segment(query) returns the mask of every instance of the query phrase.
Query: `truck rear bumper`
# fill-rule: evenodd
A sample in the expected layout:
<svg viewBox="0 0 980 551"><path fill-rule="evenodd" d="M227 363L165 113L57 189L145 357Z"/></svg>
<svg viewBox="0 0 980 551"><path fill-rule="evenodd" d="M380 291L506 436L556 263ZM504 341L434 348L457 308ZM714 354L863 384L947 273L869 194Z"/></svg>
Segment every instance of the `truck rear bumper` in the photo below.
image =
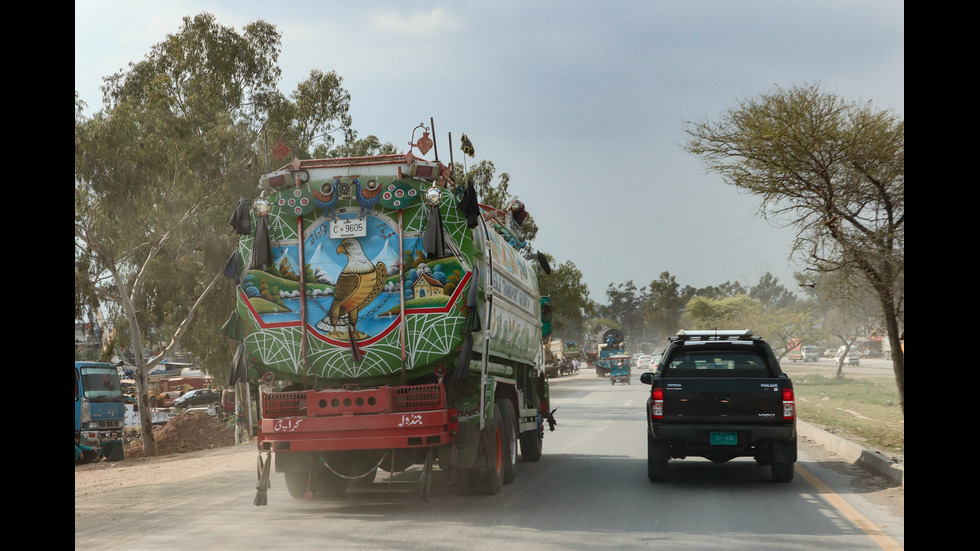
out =
<svg viewBox="0 0 980 551"><path fill-rule="evenodd" d="M262 420L258 437L259 449L269 451L324 451L415 448L446 445L458 436L459 420L455 410L447 410L337 417L299 417Z"/></svg>
<svg viewBox="0 0 980 551"><path fill-rule="evenodd" d="M445 394L441 385L421 385L406 387L382 387L374 389L345 389L265 394L263 398L265 416L260 423L258 445L260 450L291 452L396 449L443 446L453 441L459 435L459 416L456 410L445 407Z"/></svg>

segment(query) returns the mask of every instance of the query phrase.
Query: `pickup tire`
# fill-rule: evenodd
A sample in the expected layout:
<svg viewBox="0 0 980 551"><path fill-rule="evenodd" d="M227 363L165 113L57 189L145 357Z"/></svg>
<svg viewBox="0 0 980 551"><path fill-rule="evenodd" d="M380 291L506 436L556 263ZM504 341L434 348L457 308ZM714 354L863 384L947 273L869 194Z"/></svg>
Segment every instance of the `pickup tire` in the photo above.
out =
<svg viewBox="0 0 980 551"><path fill-rule="evenodd" d="M795 469L795 463L773 462L771 465L771 477L774 482L785 483L790 482L793 480Z"/></svg>
<svg viewBox="0 0 980 551"><path fill-rule="evenodd" d="M667 467L670 457L669 451L665 446L654 439L648 432L648 459L647 457L648 479L652 482L660 482L666 480Z"/></svg>

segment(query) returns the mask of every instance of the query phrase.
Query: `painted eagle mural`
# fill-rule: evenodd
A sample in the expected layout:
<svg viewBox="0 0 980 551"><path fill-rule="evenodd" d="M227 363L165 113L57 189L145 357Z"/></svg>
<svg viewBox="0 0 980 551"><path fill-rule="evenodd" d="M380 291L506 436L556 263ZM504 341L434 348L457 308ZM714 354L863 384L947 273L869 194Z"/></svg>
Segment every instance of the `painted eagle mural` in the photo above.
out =
<svg viewBox="0 0 980 551"><path fill-rule="evenodd" d="M356 330L356 325L359 311L369 305L380 293L386 283L387 275L387 268L383 262L372 264L363 251L360 243L355 238L344 238L337 249L337 253L347 257L347 263L338 275L335 291L327 315L316 324L317 329L331 331L331 337L348 336L352 342L363 338L367 335ZM346 335L337 329L338 322L346 315L348 322Z"/></svg>

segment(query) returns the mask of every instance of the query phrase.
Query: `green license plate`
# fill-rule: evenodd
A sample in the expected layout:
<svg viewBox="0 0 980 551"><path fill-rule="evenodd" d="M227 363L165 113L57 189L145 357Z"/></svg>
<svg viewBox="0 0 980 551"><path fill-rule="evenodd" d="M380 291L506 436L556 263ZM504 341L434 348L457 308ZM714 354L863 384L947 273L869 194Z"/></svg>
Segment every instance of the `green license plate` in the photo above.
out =
<svg viewBox="0 0 980 551"><path fill-rule="evenodd" d="M733 432L711 432L709 436L711 445L737 445L737 433Z"/></svg>

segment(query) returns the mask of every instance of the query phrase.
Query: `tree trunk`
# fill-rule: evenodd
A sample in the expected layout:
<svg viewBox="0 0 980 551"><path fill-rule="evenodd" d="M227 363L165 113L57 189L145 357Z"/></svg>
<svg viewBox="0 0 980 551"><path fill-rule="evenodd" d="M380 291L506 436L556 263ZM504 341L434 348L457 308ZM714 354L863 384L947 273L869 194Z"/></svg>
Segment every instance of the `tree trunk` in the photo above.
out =
<svg viewBox="0 0 980 551"><path fill-rule="evenodd" d="M891 353L893 364L893 368L898 389L903 414L904 416L904 356L903 339L898 324L897 317L893 311L886 311L885 321L887 330L888 337L891 347Z"/></svg>

